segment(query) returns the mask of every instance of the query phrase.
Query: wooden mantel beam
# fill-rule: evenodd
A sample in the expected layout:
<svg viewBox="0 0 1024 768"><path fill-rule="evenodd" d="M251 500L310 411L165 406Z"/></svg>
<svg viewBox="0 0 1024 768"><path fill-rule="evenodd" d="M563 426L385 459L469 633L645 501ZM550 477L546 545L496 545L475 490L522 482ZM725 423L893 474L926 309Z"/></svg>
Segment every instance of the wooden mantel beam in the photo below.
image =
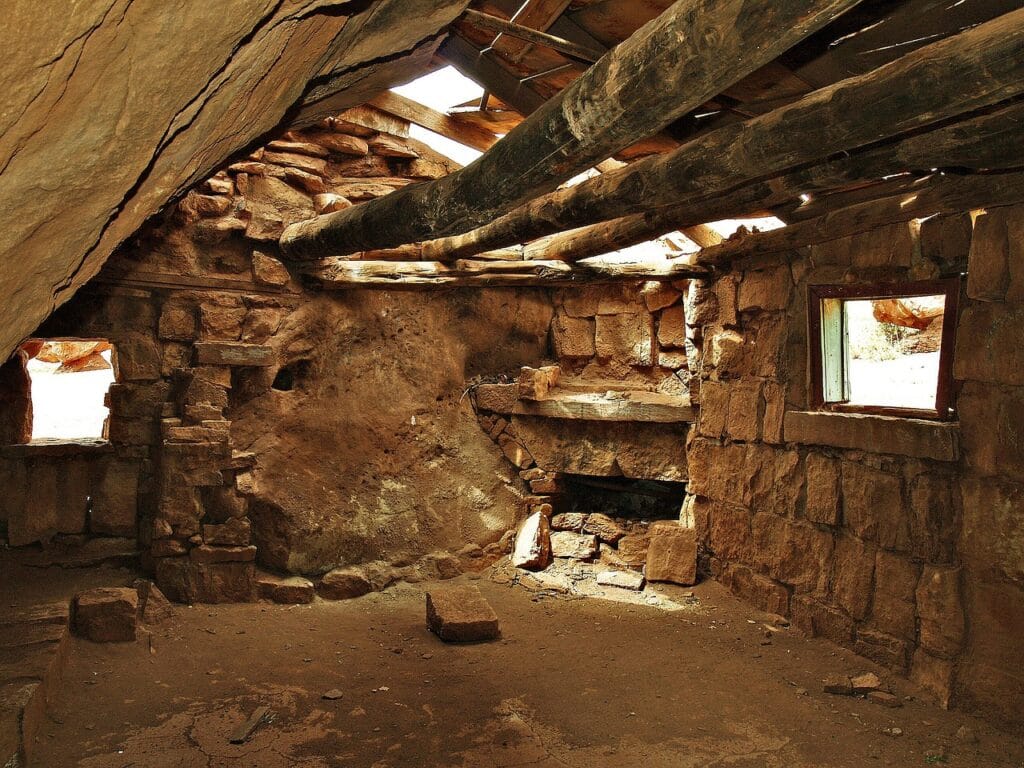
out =
<svg viewBox="0 0 1024 768"><path fill-rule="evenodd" d="M307 259L394 246L472 229L540 194L551 191L566 180L667 125L774 58L860 1L856 0L788 0L782 3L765 0L678 0L670 8L636 32L555 97L543 105L474 163L439 180L407 187L385 197L289 226L280 240L284 254L291 259Z"/></svg>
<svg viewBox="0 0 1024 768"><path fill-rule="evenodd" d="M632 214L648 215L662 207L679 208L804 164L819 162L833 154L848 152L976 110L987 108L1024 93L1024 8L915 51L868 74L843 80L769 113L704 134L671 153L642 160L622 169L543 196L467 234L446 238L430 248L435 258L444 259L451 253L468 253L503 247L555 233Z"/></svg>

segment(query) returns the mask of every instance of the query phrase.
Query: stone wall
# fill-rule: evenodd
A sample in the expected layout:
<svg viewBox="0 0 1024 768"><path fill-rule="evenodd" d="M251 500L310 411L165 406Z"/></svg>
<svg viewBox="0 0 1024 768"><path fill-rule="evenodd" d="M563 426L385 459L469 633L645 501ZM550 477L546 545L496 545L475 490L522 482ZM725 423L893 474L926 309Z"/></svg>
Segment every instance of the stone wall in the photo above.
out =
<svg viewBox="0 0 1024 768"><path fill-rule="evenodd" d="M548 292L503 290L406 293L371 290L322 295L308 292L277 258L276 240L287 223L385 194L414 180L444 175L456 165L407 137L409 125L373 109L359 108L302 133L287 133L199 185L139 233L76 298L56 312L36 333L48 337L108 338L116 348L117 383L110 392L109 444L103 447L103 461L120 468L116 474L139 491L130 521L161 587L176 600L209 602L253 599L257 566L315 576L336 568L364 567L367 582L378 589L396 578L451 576L466 564L446 552L467 549L466 559L497 543L516 522L526 487L475 423L463 382L490 370L516 368L543 355L552 312Z"/></svg>
<svg viewBox="0 0 1024 768"><path fill-rule="evenodd" d="M988 212L973 228L970 214L897 224L784 255L738 261L713 279L693 283L688 298L688 335L699 351L698 425L688 447L690 482L686 513L697 525L706 569L735 592L765 610L789 616L797 628L829 639L912 678L946 705L957 698L1014 720L1024 711L1024 680L1013 657L1024 619L1022 528L1015 517L1022 495L1020 353L1024 317L1014 281L1014 233L1024 220L1019 209ZM808 412L807 285L928 279L968 271L960 318L955 371L959 423L941 424L914 419Z"/></svg>

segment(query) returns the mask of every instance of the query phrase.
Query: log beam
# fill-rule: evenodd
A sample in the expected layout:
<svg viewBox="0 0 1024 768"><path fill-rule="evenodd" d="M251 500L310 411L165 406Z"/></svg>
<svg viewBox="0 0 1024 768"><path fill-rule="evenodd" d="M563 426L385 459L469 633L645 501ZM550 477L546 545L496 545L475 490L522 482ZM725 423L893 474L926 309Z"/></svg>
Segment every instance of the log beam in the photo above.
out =
<svg viewBox="0 0 1024 768"><path fill-rule="evenodd" d="M625 168L546 195L472 232L444 239L430 248L440 259L449 254L488 250L635 213L656 218L651 209L670 206L679 207L725 193L735 188L838 153L854 151L971 111L987 108L1024 93L1024 10L1018 10L918 50L870 73L841 81L764 115L704 134L669 154L640 161Z"/></svg>
<svg viewBox="0 0 1024 768"><path fill-rule="evenodd" d="M894 142L755 182L726 192L692 196L682 203L559 233L518 247L523 259L560 259L572 262L638 244L680 228L688 234L688 227L699 222L753 215L788 203L805 193L822 193L845 185L877 179L890 174L912 170L928 171L933 168L967 169L977 171L1011 168L1020 164L1024 153L1024 104L1015 104L994 112L954 123ZM474 255L479 246L468 237L428 241L422 244L422 258L444 261ZM874 195L879 198L891 193L891 186L875 184ZM697 244L705 247L716 245L712 240Z"/></svg>
<svg viewBox="0 0 1024 768"><path fill-rule="evenodd" d="M450 233L467 231L556 186L636 141L653 134L802 40L860 0L791 0L783 4L758 0L680 0L613 50L471 165L436 181L410 186L384 198L289 226L280 241L287 257L299 259L396 246Z"/></svg>
<svg viewBox="0 0 1024 768"><path fill-rule="evenodd" d="M479 126L466 122L456 120L449 116L391 91L384 91L368 103L374 107L464 145L485 152L499 140L497 136Z"/></svg>

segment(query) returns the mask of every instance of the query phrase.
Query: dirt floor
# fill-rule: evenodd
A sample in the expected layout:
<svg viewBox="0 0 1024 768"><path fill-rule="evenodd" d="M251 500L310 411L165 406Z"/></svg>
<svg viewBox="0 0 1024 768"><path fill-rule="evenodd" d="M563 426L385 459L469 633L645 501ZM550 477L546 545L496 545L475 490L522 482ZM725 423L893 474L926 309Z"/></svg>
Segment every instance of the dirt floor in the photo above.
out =
<svg viewBox="0 0 1024 768"><path fill-rule="evenodd" d="M684 590L668 588L663 593L685 607L671 612L653 607L545 594L493 581L487 574L475 580L501 617L503 640L463 646L445 645L425 629L423 586L402 586L347 602L319 602L310 606L246 605L178 607L178 618L135 644L98 645L76 639L59 702L36 747L37 765L124 768L339 766L394 768L401 766L740 766L904 766L942 764L983 767L1024 765L1024 742L961 713L946 712L911 698L899 709L822 693L821 680L831 672L858 673L873 666L822 641L809 641L787 631L769 632L760 616L712 583L699 585L690 599ZM243 745L230 745L229 737L262 704L274 713ZM955 734L965 724L980 740L973 744ZM108 570L108 584L131 577L126 570ZM336 700L322 698L332 688L342 693Z"/></svg>

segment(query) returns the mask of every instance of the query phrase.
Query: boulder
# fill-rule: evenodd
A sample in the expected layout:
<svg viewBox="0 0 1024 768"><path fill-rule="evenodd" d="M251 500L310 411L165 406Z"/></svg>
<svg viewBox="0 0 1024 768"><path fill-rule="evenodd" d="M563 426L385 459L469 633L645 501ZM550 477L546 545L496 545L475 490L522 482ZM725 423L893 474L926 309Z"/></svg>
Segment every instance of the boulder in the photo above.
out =
<svg viewBox="0 0 1024 768"><path fill-rule="evenodd" d="M567 531L557 531L551 534L551 547L552 553L555 557L582 560L591 560L598 554L598 536L586 534L579 534Z"/></svg>
<svg viewBox="0 0 1024 768"><path fill-rule="evenodd" d="M538 511L530 515L522 524L518 530L512 555L512 563L515 567L533 570L539 570L545 568L549 563L551 556L550 530L547 518L542 512Z"/></svg>
<svg viewBox="0 0 1024 768"><path fill-rule="evenodd" d="M647 555L645 574L649 581L668 582L683 585L693 585L696 581L696 530L684 527L675 522L663 521L653 524L650 528L650 542Z"/></svg>
<svg viewBox="0 0 1024 768"><path fill-rule="evenodd" d="M73 604L73 627L76 634L94 642L118 642L135 640L138 625L139 597L137 589L129 587L119 588L97 588L79 593L75 596Z"/></svg>
<svg viewBox="0 0 1024 768"><path fill-rule="evenodd" d="M323 576L317 588L317 592L324 598L337 600L355 598L366 594L372 591L372 585L360 569L356 567L345 567L331 570Z"/></svg>
<svg viewBox="0 0 1024 768"><path fill-rule="evenodd" d="M458 585L435 588L426 593L426 612L428 628L445 642L470 642L492 640L500 636L500 628L498 619L493 609L475 585Z"/></svg>

